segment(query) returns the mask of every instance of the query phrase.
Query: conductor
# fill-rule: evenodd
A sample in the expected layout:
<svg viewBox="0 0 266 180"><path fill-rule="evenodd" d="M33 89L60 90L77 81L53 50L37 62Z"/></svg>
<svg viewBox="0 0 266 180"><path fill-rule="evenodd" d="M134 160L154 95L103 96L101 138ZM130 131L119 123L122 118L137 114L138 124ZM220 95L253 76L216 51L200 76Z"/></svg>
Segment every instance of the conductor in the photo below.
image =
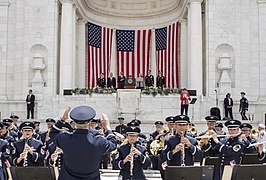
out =
<svg viewBox="0 0 266 180"><path fill-rule="evenodd" d="M70 111L70 117L76 124L76 130L72 134L66 133L62 133L58 135L56 141L56 145L63 150L64 156L64 162L59 173L59 177L58 180L64 180L69 179L74 180L78 180L82 179L87 180L100 180L100 174L99 172L100 162L103 155L116 149L116 142L114 134L110 134L105 138L100 136L96 136L91 133L88 129L88 125L89 121L95 117L96 113L92 107L88 106L79 106ZM103 121L106 121L107 127L110 130L109 118L105 115L103 115Z"/></svg>

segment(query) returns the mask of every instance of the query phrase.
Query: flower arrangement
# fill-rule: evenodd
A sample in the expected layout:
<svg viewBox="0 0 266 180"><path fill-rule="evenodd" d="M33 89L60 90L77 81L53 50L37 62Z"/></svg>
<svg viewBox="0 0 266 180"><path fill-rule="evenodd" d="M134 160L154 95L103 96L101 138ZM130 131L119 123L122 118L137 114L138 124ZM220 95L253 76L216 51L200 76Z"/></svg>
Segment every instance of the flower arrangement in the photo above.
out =
<svg viewBox="0 0 266 180"><path fill-rule="evenodd" d="M92 94L109 94L116 93L117 91L116 89L112 87L110 88L103 88L96 86L98 87L90 88L80 88L78 87L72 90L72 94L77 95L88 95L92 96ZM141 92L141 94L146 95L151 95L154 97L159 94L160 95L162 96L167 95L165 96L172 94L180 94L182 90L178 89L161 88L153 87L145 87Z"/></svg>

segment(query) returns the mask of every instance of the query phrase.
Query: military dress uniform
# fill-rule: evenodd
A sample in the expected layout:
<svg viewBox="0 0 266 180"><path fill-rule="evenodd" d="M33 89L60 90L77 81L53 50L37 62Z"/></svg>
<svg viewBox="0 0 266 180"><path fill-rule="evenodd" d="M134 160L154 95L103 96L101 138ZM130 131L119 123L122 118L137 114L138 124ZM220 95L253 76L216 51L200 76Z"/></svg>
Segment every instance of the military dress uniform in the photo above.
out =
<svg viewBox="0 0 266 180"><path fill-rule="evenodd" d="M123 135L126 133L126 128L127 126L123 124L121 124L115 127L115 132L117 132ZM118 120L124 121L124 118L122 117L118 117Z"/></svg>
<svg viewBox="0 0 266 180"><path fill-rule="evenodd" d="M141 152L141 154L140 156L134 155L133 162L133 167L130 167L131 166L130 162L128 162L124 163L123 160L130 154L131 148L132 145L128 143L128 144L123 145L118 148L118 154L114 162L114 165L120 169L120 176L122 176L122 180L126 180L130 179L135 180L145 180L146 178L143 171L143 168L145 168L149 167L151 163L150 159L146 153L146 147L140 145L136 143L134 145L135 148ZM136 127L128 127L127 130L127 134L132 134L141 132L140 131L140 129ZM133 173L131 178L130 176L130 169L133 168Z"/></svg>
<svg viewBox="0 0 266 180"><path fill-rule="evenodd" d="M222 177L223 172L224 168L225 165L236 164L240 164L243 155L242 152L246 151L247 147L250 145L250 141L244 141L240 139L240 135L237 135L237 136L229 138L225 138L221 140L216 144L212 137L212 146L216 151L219 155L219 160L214 172L214 179L216 180L220 180ZM241 122L237 120L229 120L224 124L229 128L236 128L240 126Z"/></svg>
<svg viewBox="0 0 266 180"><path fill-rule="evenodd" d="M176 153L177 154L173 154L172 151L180 142L181 144L181 136L177 133L173 136L169 137L169 138L170 139L166 140L164 148L161 154L161 157L163 161L167 161L167 165L174 166L181 166L181 151ZM184 162L186 166L190 165L194 165L194 157L201 158L202 158L202 152L198 149L197 145L197 141L193 138L185 133L184 136L184 137L188 139L192 145L190 146L192 147L186 147L185 145L185 162ZM187 116L183 115L179 116L174 117L175 123L189 123L189 119Z"/></svg>
<svg viewBox="0 0 266 180"><path fill-rule="evenodd" d="M243 153L243 157L246 153L247 154L257 153L258 149L256 146L250 146L252 147L247 147ZM248 123L242 123L239 128L242 130L249 130L249 132L252 128L252 125ZM250 134L247 138L246 136L247 140L251 143L249 144L252 144L256 143L256 140L250 137Z"/></svg>
<svg viewBox="0 0 266 180"><path fill-rule="evenodd" d="M242 119L243 120L248 120L248 118L246 116L246 112L248 109L249 104L247 98L243 97L240 99L239 113L240 112ZM241 94L245 95L244 91L243 93L242 91Z"/></svg>
<svg viewBox="0 0 266 180"><path fill-rule="evenodd" d="M9 155L7 154L8 146L8 142L5 140L0 139L0 178L1 180L5 180L9 178L8 177L6 169L7 168L5 163L8 159Z"/></svg>
<svg viewBox="0 0 266 180"><path fill-rule="evenodd" d="M26 139L24 138L14 142L14 149L12 155L12 164L15 166L22 166L26 167L27 166L38 166L43 165L44 156L44 152L42 152L42 148L43 144L42 142L33 138ZM28 153L25 159L24 159L18 163L17 162L18 159L21 153L23 153L25 145L26 142L32 149L33 147L33 154ZM20 129L22 130L25 129L29 129L33 130L34 126L35 125L31 122L24 122L20 125Z"/></svg>
<svg viewBox="0 0 266 180"><path fill-rule="evenodd" d="M145 86L148 87L153 87L154 85L154 76L152 75L146 75L145 80Z"/></svg>
<svg viewBox="0 0 266 180"><path fill-rule="evenodd" d="M101 158L104 154L112 151L116 149L116 144L115 135L111 134L105 138L100 136L95 136L87 129L77 129L72 133L62 133L57 136L55 142L58 147L63 150L64 156L64 162L59 173L59 180L77 180L81 179L86 180L100 180L100 174L99 169ZM95 117L96 113L94 109L88 106L79 106L70 111L70 118L78 124L86 124Z"/></svg>
<svg viewBox="0 0 266 180"><path fill-rule="evenodd" d="M156 87L159 88L163 88L164 87L164 83L165 79L164 76L157 76L156 81Z"/></svg>

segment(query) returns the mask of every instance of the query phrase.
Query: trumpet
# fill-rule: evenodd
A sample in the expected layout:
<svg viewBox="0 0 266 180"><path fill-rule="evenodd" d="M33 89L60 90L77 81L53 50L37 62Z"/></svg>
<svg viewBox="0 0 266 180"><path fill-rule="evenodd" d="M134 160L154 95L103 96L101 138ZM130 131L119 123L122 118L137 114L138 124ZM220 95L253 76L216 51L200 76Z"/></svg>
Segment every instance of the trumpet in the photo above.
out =
<svg viewBox="0 0 266 180"><path fill-rule="evenodd" d="M194 138L197 139L203 139L205 138L208 139L213 137L210 135L201 135L203 136L198 136ZM217 137L227 137L230 135L217 135ZM239 134L238 133L238 135L239 135Z"/></svg>

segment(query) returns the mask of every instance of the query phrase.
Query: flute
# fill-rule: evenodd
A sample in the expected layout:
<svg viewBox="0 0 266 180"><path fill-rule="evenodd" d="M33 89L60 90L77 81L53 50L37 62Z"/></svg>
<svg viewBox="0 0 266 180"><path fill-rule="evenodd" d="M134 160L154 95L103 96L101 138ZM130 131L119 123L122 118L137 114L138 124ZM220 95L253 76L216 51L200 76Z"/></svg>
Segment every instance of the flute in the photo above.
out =
<svg viewBox="0 0 266 180"><path fill-rule="evenodd" d="M184 132L181 132L181 142L183 145L183 147L181 151L181 166L185 166L185 144L182 143L182 142L184 139Z"/></svg>
<svg viewBox="0 0 266 180"><path fill-rule="evenodd" d="M130 151L132 158L131 156L130 167L130 179L133 179L133 174L134 160L134 155L133 151L134 145L132 142Z"/></svg>

